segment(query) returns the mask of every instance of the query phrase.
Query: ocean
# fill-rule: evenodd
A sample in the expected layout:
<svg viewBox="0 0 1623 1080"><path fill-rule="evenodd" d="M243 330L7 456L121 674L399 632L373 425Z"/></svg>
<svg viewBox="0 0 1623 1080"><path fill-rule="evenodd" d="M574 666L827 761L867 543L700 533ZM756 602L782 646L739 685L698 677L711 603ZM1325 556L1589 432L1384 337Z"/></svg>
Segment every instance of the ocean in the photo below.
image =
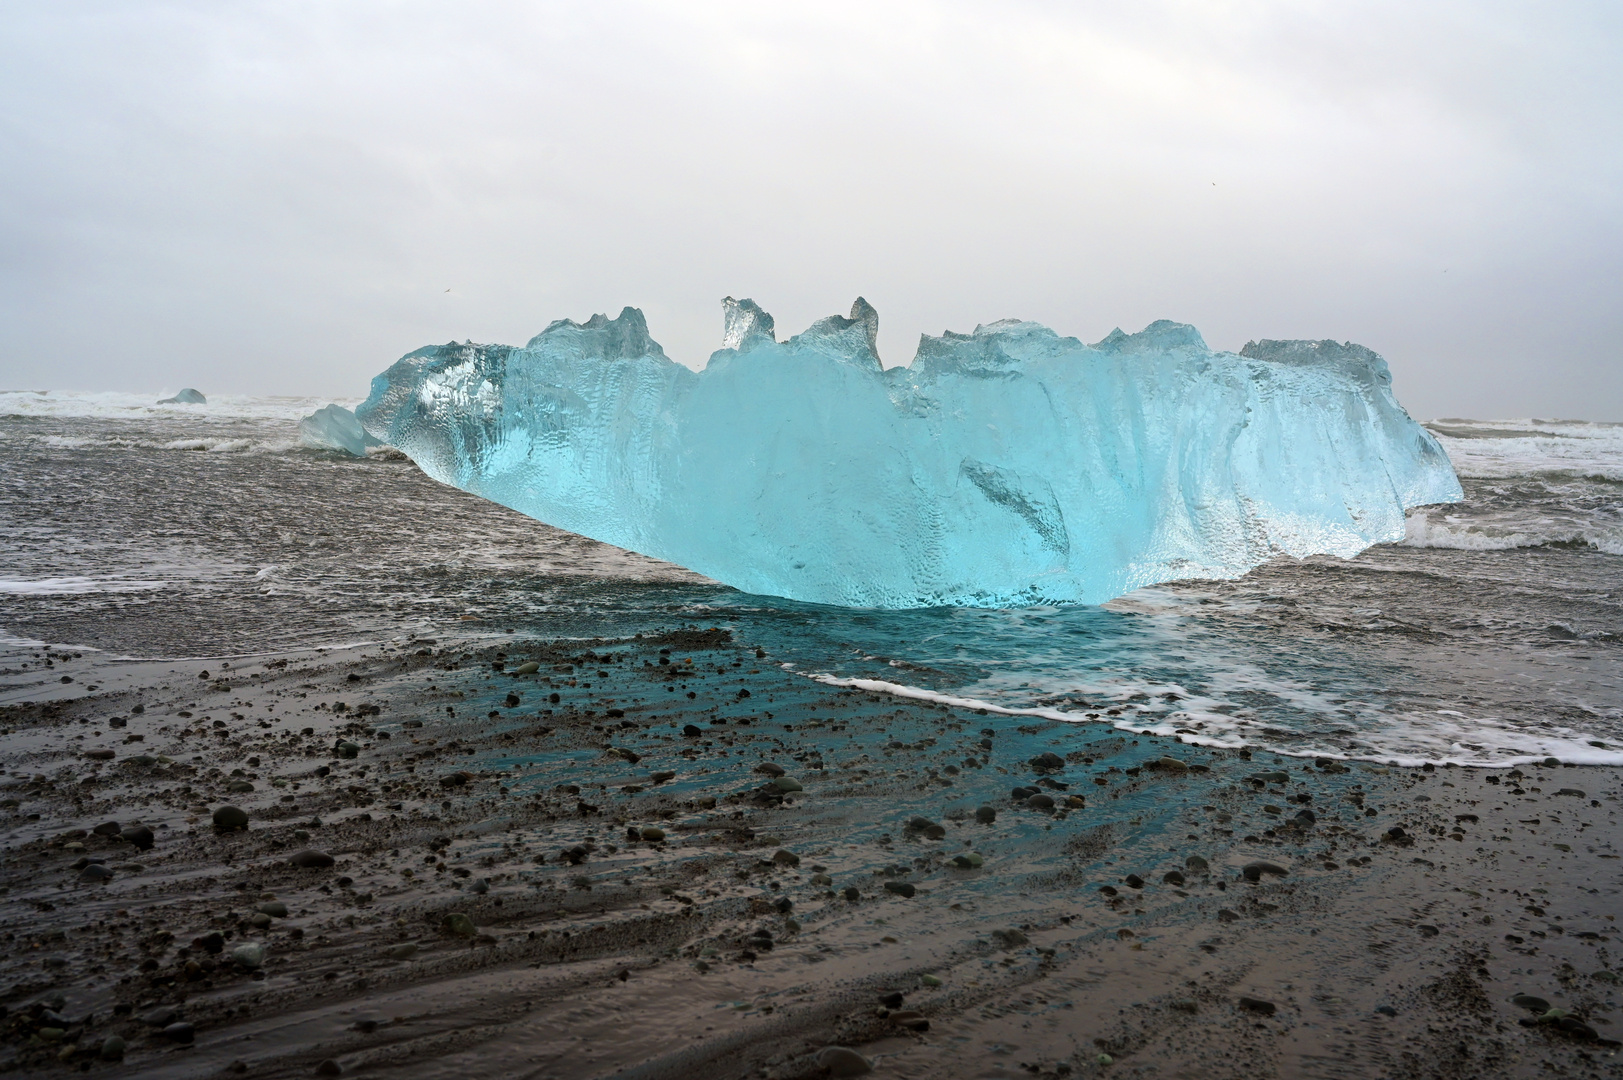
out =
<svg viewBox="0 0 1623 1080"><path fill-rule="evenodd" d="M672 566L572 535L426 479L409 460L387 450L361 460L301 446L296 423L327 399L214 397L204 406L153 405L158 395L3 392L0 411L0 704L74 695L139 660L248 657L424 636L475 643L520 634L558 639L627 633L631 628L726 625L804 678L1001 712L1177 737L1187 743L1386 763L1506 766L1555 757L1574 763L1623 765L1623 423L1538 420L1428 422L1455 464L1467 495L1464 503L1411 510L1407 538L1348 559L1277 560L1235 581L1188 581L1139 590L1102 606L886 612L828 608L745 594Z"/></svg>

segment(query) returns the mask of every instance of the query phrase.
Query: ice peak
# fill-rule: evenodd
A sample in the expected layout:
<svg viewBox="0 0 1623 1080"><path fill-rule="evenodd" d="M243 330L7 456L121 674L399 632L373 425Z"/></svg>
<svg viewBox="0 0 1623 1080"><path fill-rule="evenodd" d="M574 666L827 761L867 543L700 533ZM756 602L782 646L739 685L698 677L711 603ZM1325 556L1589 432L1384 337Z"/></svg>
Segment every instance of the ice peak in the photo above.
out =
<svg viewBox="0 0 1623 1080"><path fill-rule="evenodd" d="M1203 338L1194 326L1164 319L1153 322L1136 334L1125 334L1119 327L1091 347L1100 351L1119 354L1158 353L1176 350L1208 351Z"/></svg>
<svg viewBox="0 0 1623 1080"><path fill-rule="evenodd" d="M1350 342L1339 343L1332 340L1285 340L1261 339L1248 342L1238 353L1243 357L1296 366L1314 367L1332 366L1355 373L1368 371L1376 378L1390 381L1390 373L1385 361L1379 354L1364 346Z"/></svg>
<svg viewBox="0 0 1623 1080"><path fill-rule="evenodd" d="M875 367L883 368L877 353L878 312L871 304L860 296L852 304L849 317L835 315L819 320L801 334L791 339L791 343L811 344L850 360L871 360Z"/></svg>
<svg viewBox="0 0 1623 1080"><path fill-rule="evenodd" d="M771 315L763 310L756 302L748 298L737 300L730 296L723 298L724 330L722 348L746 351L758 341L775 343L775 324Z"/></svg>
<svg viewBox="0 0 1623 1080"><path fill-rule="evenodd" d="M527 344L527 348L538 348L547 338L565 338L571 340L581 356L604 359L629 359L647 356L664 357L663 348L650 338L645 317L639 309L626 305L617 318L611 319L601 313L594 314L583 325L567 318L555 320Z"/></svg>

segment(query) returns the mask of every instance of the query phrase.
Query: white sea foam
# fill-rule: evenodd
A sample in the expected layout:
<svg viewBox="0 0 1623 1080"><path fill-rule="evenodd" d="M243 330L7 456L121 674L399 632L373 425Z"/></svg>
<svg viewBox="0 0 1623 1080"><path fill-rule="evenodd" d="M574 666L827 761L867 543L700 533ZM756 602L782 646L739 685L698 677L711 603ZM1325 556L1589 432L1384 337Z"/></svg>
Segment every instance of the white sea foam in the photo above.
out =
<svg viewBox="0 0 1623 1080"><path fill-rule="evenodd" d="M67 576L41 579L0 579L0 594L25 595L79 595L101 593L120 593L159 590L167 587L169 582L118 579L100 580L79 576Z"/></svg>
<svg viewBox="0 0 1623 1080"><path fill-rule="evenodd" d="M272 420L296 423L315 409L330 403L353 407L361 399L306 397L261 397L225 394L208 394L207 405L160 404L158 400L174 393L172 389L146 393L51 391L0 391L0 415L130 420L186 418L218 421Z"/></svg>
<svg viewBox="0 0 1623 1080"><path fill-rule="evenodd" d="M1425 426L1437 436L1461 478L1491 479L1548 474L1560 474L1623 481L1623 424L1576 421L1518 420L1490 421L1447 419L1427 422Z"/></svg>
<svg viewBox="0 0 1623 1080"><path fill-rule="evenodd" d="M1189 744L1221 748L1261 747L1284 756L1368 761L1412 767L1427 763L1482 767L1511 767L1554 757L1573 764L1623 765L1623 748L1592 745L1603 740L1567 727L1549 728L1535 734L1496 718L1472 718L1453 710L1383 714L1367 709L1359 718L1354 751L1332 746L1282 748L1265 723L1237 713L1211 711L1224 702L1214 697L1182 695L1181 707L1169 713L1128 703L1083 712L1046 707L1005 706L984 698L950 694L882 680L808 674L810 679L827 685L856 689L1009 716L1026 716L1067 723L1101 723L1126 732L1174 738ZM1293 705L1309 704L1312 696L1268 679L1269 692L1292 700ZM1167 686L1128 685L1124 682L1110 689L1140 694L1152 688L1158 696L1173 691ZM1236 673L1234 689L1252 680L1244 673Z"/></svg>
<svg viewBox="0 0 1623 1080"><path fill-rule="evenodd" d="M1612 523L1543 514L1532 516L1505 514L1489 516L1470 516L1448 512L1438 508L1420 508L1410 513L1406 520L1406 537L1400 542L1406 546L1480 551L1535 547L1556 544L1582 544L1609 555L1623 555L1623 522Z"/></svg>

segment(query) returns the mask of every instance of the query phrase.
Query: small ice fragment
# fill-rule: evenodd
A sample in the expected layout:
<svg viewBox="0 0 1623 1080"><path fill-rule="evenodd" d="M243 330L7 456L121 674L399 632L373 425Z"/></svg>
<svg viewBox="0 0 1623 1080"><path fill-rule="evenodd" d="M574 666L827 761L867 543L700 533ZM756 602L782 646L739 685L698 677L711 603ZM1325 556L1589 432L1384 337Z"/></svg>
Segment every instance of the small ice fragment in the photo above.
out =
<svg viewBox="0 0 1623 1080"><path fill-rule="evenodd" d="M331 404L302 419L299 424L300 440L307 446L319 449L342 451L358 457L365 457L367 448L383 445L366 432L353 412L336 404Z"/></svg>
<svg viewBox="0 0 1623 1080"><path fill-rule="evenodd" d="M200 392L192 388L184 388L172 397L158 400L158 404L207 404L206 397Z"/></svg>

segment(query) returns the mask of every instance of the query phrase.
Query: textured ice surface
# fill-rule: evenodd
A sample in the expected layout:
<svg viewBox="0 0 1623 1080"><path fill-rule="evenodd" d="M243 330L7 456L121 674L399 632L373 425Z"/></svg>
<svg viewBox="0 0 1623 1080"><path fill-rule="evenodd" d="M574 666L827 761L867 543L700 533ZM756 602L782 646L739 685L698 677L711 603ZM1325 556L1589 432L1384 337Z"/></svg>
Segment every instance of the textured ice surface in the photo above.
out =
<svg viewBox="0 0 1623 1080"><path fill-rule="evenodd" d="M169 404L173 403L186 404L207 404L207 399L202 393L192 388L184 388L172 397L158 400L157 404Z"/></svg>
<svg viewBox="0 0 1623 1080"><path fill-rule="evenodd" d="M1445 453L1394 400L1386 362L1365 347L1328 341L1260 341L1234 353L1212 352L1192 326L1161 321L1132 336L1117 330L1092 347L1035 323L1010 320L922 340L912 367L883 370L875 352L877 313L864 301L779 344L771 317L752 302L724 300L724 345L698 373L667 359L636 308L586 321L557 320L523 347L456 343L417 350L377 377L357 416L371 434L407 453L428 475L565 529L685 566L747 591L833 604L887 608L1103 601L1149 583L1185 578L1232 578L1278 554L1352 556L1370 544L1403 539L1405 507L1458 500L1462 493Z"/></svg>
<svg viewBox="0 0 1623 1080"><path fill-rule="evenodd" d="M307 446L347 452L358 457L365 456L367 448L382 445L367 433L353 412L341 406L330 404L301 419L298 426L301 442Z"/></svg>

